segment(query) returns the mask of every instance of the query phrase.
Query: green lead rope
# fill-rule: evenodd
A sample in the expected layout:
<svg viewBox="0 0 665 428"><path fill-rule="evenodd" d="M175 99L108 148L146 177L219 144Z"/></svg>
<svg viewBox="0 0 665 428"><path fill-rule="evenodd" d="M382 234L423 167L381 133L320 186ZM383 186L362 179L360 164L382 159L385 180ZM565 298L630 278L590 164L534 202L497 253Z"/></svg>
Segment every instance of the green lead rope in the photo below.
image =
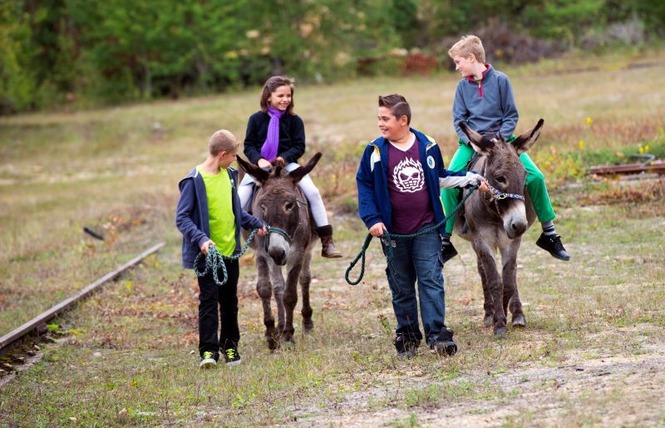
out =
<svg viewBox="0 0 665 428"><path fill-rule="evenodd" d="M223 286L228 281L228 273L224 259L229 260L235 260L240 258L247 250L251 242L254 238L258 230L259 229L254 229L250 234L245 244L237 255L230 256L226 256L220 253L216 246L214 244L210 244L207 255L204 255L201 251L196 257L194 263L194 271L198 277L203 277L210 271L212 271L213 279L218 286ZM205 257L205 268L203 272L201 272L197 269L201 256ZM223 273L223 280L219 281L218 272L220 268Z"/></svg>
<svg viewBox="0 0 665 428"><path fill-rule="evenodd" d="M345 273L345 279L349 285L357 285L363 278L365 271L365 254L373 237L371 234L368 234L359 253L350 264ZM458 205L441 221L435 225L426 228L412 234L391 234L387 231L384 230L384 235L381 239L389 243L394 239L409 239L426 234L437 229L443 225L462 207L465 202L477 189L474 185L467 194L462 199ZM349 278L351 272L360 259L361 261L361 271L358 279L354 281ZM387 257L388 259L392 258L393 252L392 246L388 244L387 247Z"/></svg>

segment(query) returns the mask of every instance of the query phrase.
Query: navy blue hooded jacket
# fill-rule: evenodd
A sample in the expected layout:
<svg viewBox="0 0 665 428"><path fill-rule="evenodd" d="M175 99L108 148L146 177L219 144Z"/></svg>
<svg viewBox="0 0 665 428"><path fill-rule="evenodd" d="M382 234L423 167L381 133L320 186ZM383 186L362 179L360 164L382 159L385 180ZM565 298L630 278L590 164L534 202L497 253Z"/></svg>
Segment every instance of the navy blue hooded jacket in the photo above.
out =
<svg viewBox="0 0 665 428"><path fill-rule="evenodd" d="M183 235L182 248L182 263L184 268L194 268L194 260L200 252L201 245L208 240L210 235L207 197L205 184L201 175L195 167L179 182L180 196L176 211L176 226ZM240 228L251 229L264 227L262 221L242 210L237 192L237 171L232 168L227 168L232 187L232 205L236 223L235 232L236 247L233 254L239 253L241 247L240 234Z"/></svg>
<svg viewBox="0 0 665 428"><path fill-rule="evenodd" d="M391 233L392 228L392 208L389 195L388 176L388 148L390 143L382 136L368 144L364 152L357 172L356 179L358 194L358 213L368 229L381 221ZM467 175L466 171L453 172L446 170L439 147L432 138L414 129L410 129L416 136L420 157L424 172L424 176L436 223L442 222L445 217L440 195L440 178L451 177L460 177L460 180L453 180L457 184L464 186L477 175ZM439 230L440 234L445 234L445 225L440 225Z"/></svg>

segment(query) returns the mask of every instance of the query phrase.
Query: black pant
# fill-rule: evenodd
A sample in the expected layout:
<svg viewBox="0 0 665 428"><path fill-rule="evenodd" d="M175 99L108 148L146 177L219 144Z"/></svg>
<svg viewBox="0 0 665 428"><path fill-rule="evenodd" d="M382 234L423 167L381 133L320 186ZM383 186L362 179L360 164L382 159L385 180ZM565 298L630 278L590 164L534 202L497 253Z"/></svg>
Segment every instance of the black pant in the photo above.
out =
<svg viewBox="0 0 665 428"><path fill-rule="evenodd" d="M205 351L217 352L221 349L236 348L240 338L238 322L238 309L237 286L239 275L239 263L237 259L233 260L224 259L228 276L226 283L220 286L214 282L212 270L202 277L197 277L200 290L199 303L199 349L201 356ZM223 270L218 268L218 279L221 283L225 279ZM201 260L200 266L196 266L200 272L205 271L205 260ZM221 316L221 334L220 331L220 314Z"/></svg>

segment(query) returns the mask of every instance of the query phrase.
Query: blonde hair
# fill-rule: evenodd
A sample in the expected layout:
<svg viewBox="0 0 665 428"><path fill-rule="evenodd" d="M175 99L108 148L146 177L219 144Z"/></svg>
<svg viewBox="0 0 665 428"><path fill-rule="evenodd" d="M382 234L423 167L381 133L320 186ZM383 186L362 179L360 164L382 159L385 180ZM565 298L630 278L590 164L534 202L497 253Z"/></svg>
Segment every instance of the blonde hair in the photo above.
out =
<svg viewBox="0 0 665 428"><path fill-rule="evenodd" d="M210 138L208 143L208 147L210 155L216 156L223 151L228 152L232 152L237 151L239 144L234 134L227 130L222 129L215 132Z"/></svg>
<svg viewBox="0 0 665 428"><path fill-rule="evenodd" d="M465 35L449 49L448 54L452 59L455 56L467 57L472 53L478 61L484 64L486 61L484 48L481 39L474 35Z"/></svg>

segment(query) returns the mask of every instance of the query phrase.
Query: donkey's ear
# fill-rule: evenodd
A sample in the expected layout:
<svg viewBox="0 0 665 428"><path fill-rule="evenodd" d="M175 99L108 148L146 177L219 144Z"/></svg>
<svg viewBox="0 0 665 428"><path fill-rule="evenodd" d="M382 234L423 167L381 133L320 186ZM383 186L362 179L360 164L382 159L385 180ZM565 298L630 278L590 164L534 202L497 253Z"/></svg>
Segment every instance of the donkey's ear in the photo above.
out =
<svg viewBox="0 0 665 428"><path fill-rule="evenodd" d="M261 168L256 165L252 164L238 156L237 161L242 170L256 179L259 183L264 184L268 179L271 174L267 171Z"/></svg>
<svg viewBox="0 0 665 428"><path fill-rule="evenodd" d="M544 119L541 118L533 129L524 133L519 136L511 143L515 148L518 154L521 154L527 151L534 145L540 134L542 126L544 125Z"/></svg>
<svg viewBox="0 0 665 428"><path fill-rule="evenodd" d="M483 136L470 128L465 122L461 121L457 123L462 131L466 134L469 139L469 142L471 146L477 153L487 155L489 154L494 146L494 141L490 138L483 138Z"/></svg>
<svg viewBox="0 0 665 428"><path fill-rule="evenodd" d="M319 161L322 155L322 152L317 152L305 165L297 168L290 172L289 176L293 179L294 183L297 183L315 167Z"/></svg>
<svg viewBox="0 0 665 428"><path fill-rule="evenodd" d="M482 139L482 135L471 129L466 122L462 121L461 121L457 123L458 127L466 134L470 141L474 142L478 142Z"/></svg>

